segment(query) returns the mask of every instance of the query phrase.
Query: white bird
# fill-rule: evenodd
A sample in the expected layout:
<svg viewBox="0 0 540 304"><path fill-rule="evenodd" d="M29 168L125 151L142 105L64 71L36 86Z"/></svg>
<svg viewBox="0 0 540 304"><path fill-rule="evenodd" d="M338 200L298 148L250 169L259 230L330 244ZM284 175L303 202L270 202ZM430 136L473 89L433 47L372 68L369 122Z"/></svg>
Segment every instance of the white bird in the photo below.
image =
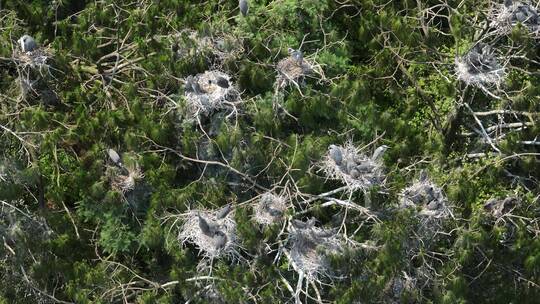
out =
<svg viewBox="0 0 540 304"><path fill-rule="evenodd" d="M244 17L247 16L249 9L249 5L247 0L239 0L239 7L240 11Z"/></svg>
<svg viewBox="0 0 540 304"><path fill-rule="evenodd" d="M380 159L389 147L390 146L385 145L381 145L383 146L378 147L374 152L371 158L374 161L376 161Z"/></svg>
<svg viewBox="0 0 540 304"><path fill-rule="evenodd" d="M121 158L118 153L114 150L112 149L108 149L108 155L112 162L120 167L124 166L123 165L121 159Z"/></svg>
<svg viewBox="0 0 540 304"><path fill-rule="evenodd" d="M23 52L30 52L35 50L36 48L37 50L37 44L33 38L31 36L27 35L23 35L18 41Z"/></svg>

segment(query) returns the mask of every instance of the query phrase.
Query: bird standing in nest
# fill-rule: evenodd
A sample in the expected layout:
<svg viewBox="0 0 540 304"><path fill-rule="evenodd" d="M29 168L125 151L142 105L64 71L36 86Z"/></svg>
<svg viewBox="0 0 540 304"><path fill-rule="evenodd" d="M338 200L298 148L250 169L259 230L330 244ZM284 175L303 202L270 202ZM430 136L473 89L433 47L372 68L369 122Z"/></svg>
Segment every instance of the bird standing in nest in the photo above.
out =
<svg viewBox="0 0 540 304"><path fill-rule="evenodd" d="M33 38L31 36L27 35L23 35L18 41L20 45L22 52L31 52L37 49L37 44Z"/></svg>

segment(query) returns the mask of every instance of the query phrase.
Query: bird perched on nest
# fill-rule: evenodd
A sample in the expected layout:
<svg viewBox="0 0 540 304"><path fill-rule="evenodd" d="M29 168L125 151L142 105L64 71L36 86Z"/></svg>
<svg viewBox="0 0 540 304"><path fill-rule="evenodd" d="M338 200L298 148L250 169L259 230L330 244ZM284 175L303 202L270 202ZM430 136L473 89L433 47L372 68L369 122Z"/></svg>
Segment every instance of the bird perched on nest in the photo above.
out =
<svg viewBox="0 0 540 304"><path fill-rule="evenodd" d="M334 161L337 166L341 165L343 158L342 152L340 148L335 145L330 145L329 148L329 154L330 158Z"/></svg>
<svg viewBox="0 0 540 304"><path fill-rule="evenodd" d="M124 167L123 166L121 159L121 158L117 152L113 149L109 149L108 151L108 155L112 162L120 167Z"/></svg>
<svg viewBox="0 0 540 304"><path fill-rule="evenodd" d="M216 249L221 249L225 246L227 242L227 238L226 234L221 231L216 231L215 236L214 234L215 245Z"/></svg>
<svg viewBox="0 0 540 304"><path fill-rule="evenodd" d="M223 77L219 76L216 76L216 84L221 87L227 89L225 88L229 88L229 81Z"/></svg>
<svg viewBox="0 0 540 304"><path fill-rule="evenodd" d="M482 43L477 43L471 50L467 55L467 62L469 66L469 73L473 74L484 73L489 72L496 68L497 64L495 56L492 54L490 46Z"/></svg>
<svg viewBox="0 0 540 304"><path fill-rule="evenodd" d="M300 65L302 64L303 58L303 54L300 50L296 50L291 48L288 48L288 52L291 57Z"/></svg>
<svg viewBox="0 0 540 304"><path fill-rule="evenodd" d="M390 146L385 145L381 145L383 146L378 147L374 152L371 158L373 161L377 161L381 159L381 158L389 147Z"/></svg>
<svg viewBox="0 0 540 304"><path fill-rule="evenodd" d="M225 206L217 213L216 218L218 219L222 219L226 217L232 210L232 205L230 204L228 204Z"/></svg>
<svg viewBox="0 0 540 304"><path fill-rule="evenodd" d="M239 8L241 13L244 17L247 16L249 9L249 5L247 0L239 0Z"/></svg>
<svg viewBox="0 0 540 304"><path fill-rule="evenodd" d="M538 24L538 14L535 8L529 5L521 4L519 5L518 5L514 12L513 16L514 21L531 24Z"/></svg>
<svg viewBox="0 0 540 304"><path fill-rule="evenodd" d="M198 215L198 223L202 233L208 236L213 237L216 233L216 228L214 224L210 224L206 219L199 214Z"/></svg>
<svg viewBox="0 0 540 304"><path fill-rule="evenodd" d="M18 41L20 45L22 52L30 52L34 51L38 47L36 42L35 41L31 36L27 35L23 35Z"/></svg>
<svg viewBox="0 0 540 304"><path fill-rule="evenodd" d="M192 92L196 94L201 94L205 93L200 86L197 79L191 75L186 78L186 79L184 87L186 92Z"/></svg>
<svg viewBox="0 0 540 304"><path fill-rule="evenodd" d="M295 219L293 219L292 224L295 228L300 229L307 229L312 228L315 224L315 218L311 218L306 222L305 222Z"/></svg>

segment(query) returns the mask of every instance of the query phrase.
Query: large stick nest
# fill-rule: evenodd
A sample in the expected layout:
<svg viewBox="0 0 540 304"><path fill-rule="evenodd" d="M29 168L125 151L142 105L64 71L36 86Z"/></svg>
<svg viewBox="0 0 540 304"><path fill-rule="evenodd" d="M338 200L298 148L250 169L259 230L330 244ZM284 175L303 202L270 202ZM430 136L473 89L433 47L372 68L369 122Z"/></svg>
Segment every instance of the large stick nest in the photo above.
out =
<svg viewBox="0 0 540 304"><path fill-rule="evenodd" d="M121 168L113 167L109 167L108 174L111 179L111 187L115 190L125 194L130 191L134 190L138 182L144 178L144 174L137 163L133 165L129 165Z"/></svg>
<svg viewBox="0 0 540 304"><path fill-rule="evenodd" d="M35 69L40 71L44 70L48 72L50 66L49 62L52 57L52 55L49 48L40 47L32 51L24 52L18 49L14 50L13 57L17 62L19 67Z"/></svg>
<svg viewBox="0 0 540 304"><path fill-rule="evenodd" d="M225 73L215 70L198 74L190 79L186 78L186 87L185 96L187 103L187 114L189 118L197 119L201 116L207 116L217 110L223 110L221 109L237 111L234 102L239 100L240 96L239 92L231 82L231 77ZM189 86L189 82L192 82L200 88L199 92L192 90ZM221 83L227 83L227 87L219 85Z"/></svg>
<svg viewBox="0 0 540 304"><path fill-rule="evenodd" d="M343 252L344 244L335 230L320 228L314 226L314 218L306 223L293 220L303 226L303 228L293 224L289 225L289 233L287 241L288 247L288 257L292 266L298 274L303 274L309 281L318 281L325 277L333 278L334 276L328 259L330 255L335 255Z"/></svg>
<svg viewBox="0 0 540 304"><path fill-rule="evenodd" d="M424 175L414 184L404 189L401 193L401 207L404 208L415 207L420 208L419 214L431 218L447 218L450 214L450 210L448 206L448 201L441 188L440 188L432 182Z"/></svg>
<svg viewBox="0 0 540 304"><path fill-rule="evenodd" d="M269 192L263 194L253 207L254 213L253 217L256 222L262 225L270 225L281 221L285 212L287 208L287 201L286 197L277 195Z"/></svg>
<svg viewBox="0 0 540 304"><path fill-rule="evenodd" d="M343 146L339 146L331 145L323 160L321 167L328 178L333 179L340 180L353 190L359 189L366 190L374 186L384 184L386 178L383 165L380 159L374 159L364 154L360 153L360 149L356 148L350 141ZM335 153L342 156L336 157Z"/></svg>
<svg viewBox="0 0 540 304"><path fill-rule="evenodd" d="M307 76L318 79L321 81L326 79L322 68L313 58L303 58L299 60L291 55L279 61L276 67L278 74L275 84L277 90L281 90L288 86L293 86L299 89L304 83Z"/></svg>
<svg viewBox="0 0 540 304"><path fill-rule="evenodd" d="M506 4L496 4L490 11L488 15L490 21L491 19L490 26L496 35L508 35L516 25L521 24L529 30L534 36L538 36L540 27L540 20L537 9L534 4L528 1L511 1L510 5Z"/></svg>
<svg viewBox="0 0 540 304"><path fill-rule="evenodd" d="M218 65L223 63L240 57L244 52L243 45L241 39L230 34L219 34L208 36L204 36L195 31L187 30L173 36L171 40L171 48L176 57L181 58L189 56L210 54L212 56L217 60Z"/></svg>
<svg viewBox="0 0 540 304"><path fill-rule="evenodd" d="M59 98L57 94L51 86L50 80L55 78L50 71L54 68L50 64L52 56L50 50L44 47L40 47L32 51L24 52L16 48L13 54L14 63L16 63L19 76L17 79L17 83L20 88L21 96L25 99L29 97L39 97L45 105L54 105L59 103Z"/></svg>
<svg viewBox="0 0 540 304"><path fill-rule="evenodd" d="M504 66L500 64L498 59L495 54L494 50L488 45L483 43L478 43L463 56L460 58L456 59L456 71L458 79L466 83L466 84L483 88L484 85L492 85L499 86L504 81L506 74Z"/></svg>
<svg viewBox="0 0 540 304"><path fill-rule="evenodd" d="M236 223L231 215L232 213L220 219L217 216L218 212L210 210L190 210L184 215L185 221L178 235L178 239L183 245L187 242L195 244L203 256L211 259L219 257L227 257L233 260L240 260L241 256L238 250L240 248L236 228ZM201 230L199 216L205 219L211 227L213 233L209 235Z"/></svg>
<svg viewBox="0 0 540 304"><path fill-rule="evenodd" d="M498 219L509 213L516 207L517 207L520 201L517 197L510 196L512 197L507 197L503 199L499 199L493 198L488 200L484 205L484 210L490 214L494 218Z"/></svg>

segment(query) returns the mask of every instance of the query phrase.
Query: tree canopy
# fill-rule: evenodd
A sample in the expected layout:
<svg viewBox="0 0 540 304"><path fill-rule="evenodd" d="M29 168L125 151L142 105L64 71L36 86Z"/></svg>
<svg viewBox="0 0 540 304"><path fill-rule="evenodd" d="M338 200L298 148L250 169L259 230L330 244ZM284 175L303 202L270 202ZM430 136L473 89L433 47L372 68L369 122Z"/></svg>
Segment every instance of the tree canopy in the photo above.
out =
<svg viewBox="0 0 540 304"><path fill-rule="evenodd" d="M28 1L0 0L0 303L536 303L540 293L540 139L540 75L540 20L536 2L518 1L254 0Z"/></svg>

